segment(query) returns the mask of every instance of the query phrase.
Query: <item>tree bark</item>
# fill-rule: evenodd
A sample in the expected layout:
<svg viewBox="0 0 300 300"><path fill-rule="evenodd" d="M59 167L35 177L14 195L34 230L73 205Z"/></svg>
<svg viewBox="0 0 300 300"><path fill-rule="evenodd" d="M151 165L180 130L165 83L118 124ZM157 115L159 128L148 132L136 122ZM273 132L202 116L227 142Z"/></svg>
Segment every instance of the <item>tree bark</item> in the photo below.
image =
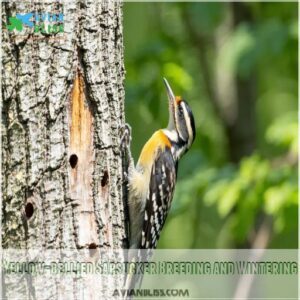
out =
<svg viewBox="0 0 300 300"><path fill-rule="evenodd" d="M27 27L20 33L16 31L10 32L4 27L2 31L2 99L2 247L6 249L10 248L25 249L35 248L42 249L100 249L123 248L127 247L126 223L123 182L122 155L120 151L120 129L124 124L124 92L123 83L124 77L121 3L117 1L74 1L61 2L12 2L2 3L2 19L9 25L9 17L30 12L64 13L64 33L53 36L49 34L35 34ZM107 285L116 288L122 284L120 280L113 282L99 282L95 285L80 286L80 282L75 280L66 285L64 281L50 280L47 284L47 289L42 289L27 281L11 282L6 282L5 297L48 299L63 297L64 299L79 298L83 289L87 299L94 299L97 291Z"/></svg>

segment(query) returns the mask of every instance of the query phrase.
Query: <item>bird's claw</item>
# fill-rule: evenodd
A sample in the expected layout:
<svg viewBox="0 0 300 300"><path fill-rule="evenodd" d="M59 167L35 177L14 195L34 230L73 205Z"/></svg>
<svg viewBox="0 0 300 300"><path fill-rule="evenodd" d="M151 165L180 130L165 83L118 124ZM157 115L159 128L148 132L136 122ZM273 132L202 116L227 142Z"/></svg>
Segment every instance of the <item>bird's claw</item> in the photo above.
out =
<svg viewBox="0 0 300 300"><path fill-rule="evenodd" d="M131 139L131 126L130 128L129 124L125 123L121 128L121 148L124 150L129 148L130 147Z"/></svg>

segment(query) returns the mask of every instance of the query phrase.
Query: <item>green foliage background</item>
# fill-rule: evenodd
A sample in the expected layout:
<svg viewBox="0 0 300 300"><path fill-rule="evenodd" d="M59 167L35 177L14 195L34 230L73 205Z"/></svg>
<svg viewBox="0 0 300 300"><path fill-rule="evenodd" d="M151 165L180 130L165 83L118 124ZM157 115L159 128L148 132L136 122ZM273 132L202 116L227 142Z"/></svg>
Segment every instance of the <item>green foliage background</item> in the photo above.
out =
<svg viewBox="0 0 300 300"><path fill-rule="evenodd" d="M169 215L159 243L159 248L219 248L244 247L298 248L298 189L297 182L298 130L297 113L298 79L298 3L247 3L238 5L230 3L124 3L124 33L126 80L126 117L133 130L132 150L136 162L143 145L155 130L166 126L168 117L166 92L161 77L167 78L176 94L184 96L192 107L196 122L197 136L192 148L179 164L179 176L171 211ZM237 104L229 97L223 95L232 89L240 91ZM239 139L230 145L230 132L237 132ZM224 83L217 103L213 99L220 91L216 82ZM226 86L226 76L232 78L231 83ZM222 79L217 77L217 69Z"/></svg>

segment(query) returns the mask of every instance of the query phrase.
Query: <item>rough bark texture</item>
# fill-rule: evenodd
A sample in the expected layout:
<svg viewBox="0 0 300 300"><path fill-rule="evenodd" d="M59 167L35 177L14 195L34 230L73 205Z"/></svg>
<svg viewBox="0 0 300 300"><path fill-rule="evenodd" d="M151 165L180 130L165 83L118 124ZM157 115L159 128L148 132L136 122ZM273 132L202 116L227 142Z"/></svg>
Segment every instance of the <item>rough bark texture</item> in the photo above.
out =
<svg viewBox="0 0 300 300"><path fill-rule="evenodd" d="M21 33L3 28L2 35L2 95L3 99L2 116L2 248L76 249L91 248L124 248L126 244L125 219L122 186L122 159L120 151L120 128L124 123L124 96L123 81L124 77L121 4L117 1L74 1L59 3L33 3L20 1L16 2L2 3L2 20L9 24L9 17L30 12L64 12L64 32L62 41L45 34L36 35L26 27ZM79 296L79 289L74 281L62 288L59 283L49 281L46 289L29 291L28 282L18 283L19 294L14 290L14 296L42 299L55 298L72 293L76 300ZM88 299L93 298L94 290L110 284L116 288L120 283L102 283L84 290ZM12 286L6 292L8 297Z"/></svg>

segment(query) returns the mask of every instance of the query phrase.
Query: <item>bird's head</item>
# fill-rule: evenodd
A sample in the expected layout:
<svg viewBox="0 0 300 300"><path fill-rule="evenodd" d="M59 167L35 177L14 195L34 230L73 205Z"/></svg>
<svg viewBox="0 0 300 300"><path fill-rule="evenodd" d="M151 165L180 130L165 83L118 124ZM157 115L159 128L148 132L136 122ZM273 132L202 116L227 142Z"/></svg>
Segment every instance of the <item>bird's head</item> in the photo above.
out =
<svg viewBox="0 0 300 300"><path fill-rule="evenodd" d="M195 138L195 124L193 114L191 109L186 101L179 96L175 96L167 80L164 77L164 82L167 90L169 102L169 116L168 131L176 131L180 140L184 143L188 150Z"/></svg>

